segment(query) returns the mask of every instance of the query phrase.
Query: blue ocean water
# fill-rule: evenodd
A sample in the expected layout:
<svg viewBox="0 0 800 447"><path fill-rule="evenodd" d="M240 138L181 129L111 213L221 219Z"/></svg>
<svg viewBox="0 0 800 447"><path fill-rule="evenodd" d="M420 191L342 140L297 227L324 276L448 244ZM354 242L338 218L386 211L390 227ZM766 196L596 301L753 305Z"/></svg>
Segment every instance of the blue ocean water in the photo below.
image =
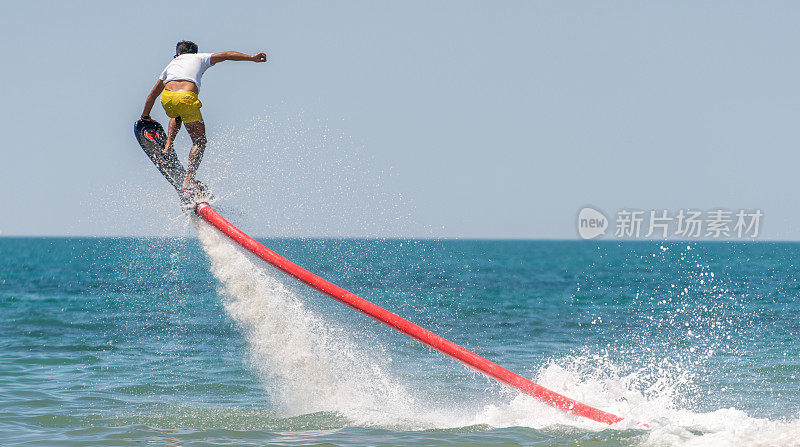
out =
<svg viewBox="0 0 800 447"><path fill-rule="evenodd" d="M757 243L300 239L268 239L261 242L310 270L540 384L626 418L622 424L607 426L564 414L509 389L262 265L204 224L196 222L199 238L0 238L0 445L11 445L532 445L799 445L800 431L800 299L800 243Z"/></svg>

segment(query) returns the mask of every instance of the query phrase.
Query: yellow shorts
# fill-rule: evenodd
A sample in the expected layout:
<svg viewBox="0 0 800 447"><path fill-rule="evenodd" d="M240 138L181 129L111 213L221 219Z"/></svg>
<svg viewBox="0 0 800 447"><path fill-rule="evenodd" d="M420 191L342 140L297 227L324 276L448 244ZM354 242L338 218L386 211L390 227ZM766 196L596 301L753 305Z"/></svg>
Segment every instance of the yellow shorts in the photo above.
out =
<svg viewBox="0 0 800 447"><path fill-rule="evenodd" d="M185 123L189 123L202 120L201 110L202 104L199 100L197 93L189 91L174 91L164 90L161 95L161 103L167 115L171 118L175 118L180 116Z"/></svg>

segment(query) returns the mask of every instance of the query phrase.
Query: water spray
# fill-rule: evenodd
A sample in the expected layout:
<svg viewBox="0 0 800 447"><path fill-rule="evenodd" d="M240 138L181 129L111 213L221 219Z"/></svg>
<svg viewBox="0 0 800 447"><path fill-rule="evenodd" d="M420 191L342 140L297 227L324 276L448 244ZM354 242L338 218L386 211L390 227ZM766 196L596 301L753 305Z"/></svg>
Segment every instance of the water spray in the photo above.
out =
<svg viewBox="0 0 800 447"><path fill-rule="evenodd" d="M622 421L620 417L577 401L535 383L476 354L375 304L352 293L297 265L258 242L226 220L206 202L196 204L194 210L197 215L249 252L297 280L362 313L492 378L569 414L580 416L602 423L613 424Z"/></svg>

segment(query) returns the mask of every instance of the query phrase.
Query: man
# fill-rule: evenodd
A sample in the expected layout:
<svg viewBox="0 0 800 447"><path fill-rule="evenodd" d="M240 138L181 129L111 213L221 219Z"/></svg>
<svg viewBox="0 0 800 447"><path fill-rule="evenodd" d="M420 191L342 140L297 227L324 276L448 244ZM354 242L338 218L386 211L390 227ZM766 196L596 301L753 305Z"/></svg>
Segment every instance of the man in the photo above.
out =
<svg viewBox="0 0 800 447"><path fill-rule="evenodd" d="M173 59L165 68L148 96L141 116L142 120L151 120L150 113L157 97L161 94L161 103L166 113L171 119L169 123L167 139L165 143L164 154L168 154L171 150L176 136L183 121L193 143L189 156L186 177L183 184L185 189L196 189L198 185L194 178L201 161L206 145L205 127L200 110L202 104L198 98L201 77L207 68L220 62L229 60L238 61L266 62L266 55L262 52L252 55L231 51L216 53L198 53L198 45L189 41L181 41L176 46L176 53Z"/></svg>

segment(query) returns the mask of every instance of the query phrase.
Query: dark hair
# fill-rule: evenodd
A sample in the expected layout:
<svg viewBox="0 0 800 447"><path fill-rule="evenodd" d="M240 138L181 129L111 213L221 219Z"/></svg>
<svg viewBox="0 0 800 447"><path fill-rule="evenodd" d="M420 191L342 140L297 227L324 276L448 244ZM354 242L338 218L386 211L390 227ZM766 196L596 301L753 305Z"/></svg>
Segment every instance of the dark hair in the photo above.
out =
<svg viewBox="0 0 800 447"><path fill-rule="evenodd" d="M182 54L191 53L198 53L198 46L194 43L190 41L184 41L177 42L176 48L176 52L175 57Z"/></svg>

